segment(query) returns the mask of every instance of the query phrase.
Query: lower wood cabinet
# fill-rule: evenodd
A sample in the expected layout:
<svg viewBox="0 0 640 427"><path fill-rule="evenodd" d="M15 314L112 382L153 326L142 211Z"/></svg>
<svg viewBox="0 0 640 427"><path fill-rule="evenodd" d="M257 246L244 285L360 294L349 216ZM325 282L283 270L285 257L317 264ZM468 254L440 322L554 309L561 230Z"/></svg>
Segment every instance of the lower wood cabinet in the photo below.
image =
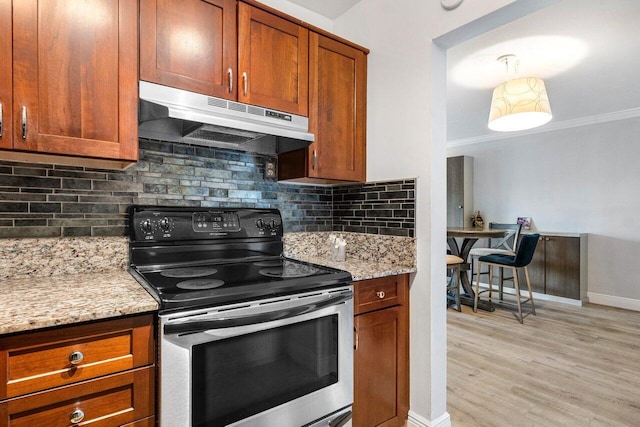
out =
<svg viewBox="0 0 640 427"><path fill-rule="evenodd" d="M154 425L155 405L155 347L153 315L142 315L42 331L27 332L3 337L0 346L0 426L48 426L88 424L99 426L126 425L141 427Z"/></svg>
<svg viewBox="0 0 640 427"><path fill-rule="evenodd" d="M409 326L408 275L399 275L354 282L355 300L355 318L354 389L353 427L394 426L403 426L407 420L409 404Z"/></svg>
<svg viewBox="0 0 640 427"><path fill-rule="evenodd" d="M587 288L587 234L571 235L550 234L541 234L532 262L528 267L532 290L535 292L572 299L585 300ZM521 286L526 286L524 272L520 271L519 276Z"/></svg>

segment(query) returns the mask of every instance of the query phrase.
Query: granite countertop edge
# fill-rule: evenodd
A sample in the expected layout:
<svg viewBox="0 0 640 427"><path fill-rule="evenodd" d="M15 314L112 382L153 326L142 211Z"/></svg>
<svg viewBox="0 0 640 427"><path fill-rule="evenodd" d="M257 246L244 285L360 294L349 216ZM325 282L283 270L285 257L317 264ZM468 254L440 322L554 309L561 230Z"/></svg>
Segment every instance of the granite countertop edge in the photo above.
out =
<svg viewBox="0 0 640 427"><path fill-rule="evenodd" d="M0 335L25 332L52 327L68 325L97 320L103 320L130 315L157 311L159 307L154 298L126 271L118 270L109 272L85 274L85 273L58 275L43 277L28 276L5 279L1 283L3 299L0 303Z"/></svg>
<svg viewBox="0 0 640 427"><path fill-rule="evenodd" d="M395 264L383 261L373 262L369 260L348 259L343 262L336 262L327 257L302 255L291 253L285 253L286 257L325 266L350 272L354 281L358 281L383 277L417 272L417 268L413 265L401 264Z"/></svg>

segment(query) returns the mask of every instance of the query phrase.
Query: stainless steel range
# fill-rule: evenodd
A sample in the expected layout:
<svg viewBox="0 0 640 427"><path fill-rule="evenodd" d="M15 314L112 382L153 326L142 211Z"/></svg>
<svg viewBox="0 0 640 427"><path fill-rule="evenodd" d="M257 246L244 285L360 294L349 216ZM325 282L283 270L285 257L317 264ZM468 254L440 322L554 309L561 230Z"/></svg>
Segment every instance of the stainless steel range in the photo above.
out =
<svg viewBox="0 0 640 427"><path fill-rule="evenodd" d="M130 272L159 302L159 410L161 426L229 426L258 427L341 426L350 419L353 396L353 298L350 273L283 257L282 220L278 209L221 209L132 206L129 212L130 234Z"/></svg>

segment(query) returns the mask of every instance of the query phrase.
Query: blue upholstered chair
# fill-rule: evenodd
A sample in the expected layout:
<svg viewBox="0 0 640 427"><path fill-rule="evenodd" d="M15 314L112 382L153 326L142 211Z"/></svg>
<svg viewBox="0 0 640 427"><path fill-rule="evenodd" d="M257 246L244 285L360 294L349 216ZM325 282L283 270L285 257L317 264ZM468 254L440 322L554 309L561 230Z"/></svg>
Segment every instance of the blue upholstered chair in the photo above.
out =
<svg viewBox="0 0 640 427"><path fill-rule="evenodd" d="M522 237L515 255L501 254L494 254L482 256L478 259L478 270L476 274L476 284L474 306L476 312L479 294L488 292L490 302L492 298L492 287L493 267L508 268L512 270L515 291L516 303L518 310L518 320L523 324L522 304L528 302L531 304L531 313L535 316L535 307L527 267L530 263L533 257L539 238L539 234L530 234ZM488 289L480 291L480 276L479 272L484 264L488 264L490 281ZM529 296L528 298L521 296L517 272L521 268L524 270Z"/></svg>

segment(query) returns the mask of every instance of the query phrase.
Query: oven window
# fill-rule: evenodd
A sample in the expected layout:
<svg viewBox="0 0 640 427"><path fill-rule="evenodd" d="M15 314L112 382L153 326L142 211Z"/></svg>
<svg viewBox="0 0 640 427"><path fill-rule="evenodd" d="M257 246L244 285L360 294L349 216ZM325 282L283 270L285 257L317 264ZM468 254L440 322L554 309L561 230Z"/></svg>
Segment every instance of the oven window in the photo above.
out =
<svg viewBox="0 0 640 427"><path fill-rule="evenodd" d="M338 314L194 346L192 350L192 426L225 426L328 386L338 382Z"/></svg>

